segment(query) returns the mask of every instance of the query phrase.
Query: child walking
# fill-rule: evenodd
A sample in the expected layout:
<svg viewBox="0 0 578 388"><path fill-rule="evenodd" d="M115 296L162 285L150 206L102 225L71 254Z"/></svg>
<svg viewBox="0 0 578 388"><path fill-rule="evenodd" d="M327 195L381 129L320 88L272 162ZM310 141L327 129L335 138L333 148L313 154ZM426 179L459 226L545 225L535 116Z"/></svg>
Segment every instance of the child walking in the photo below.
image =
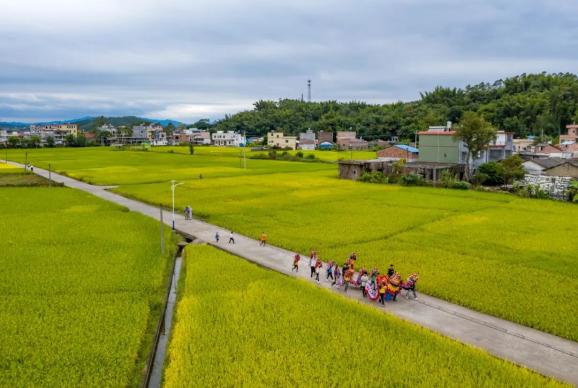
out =
<svg viewBox="0 0 578 388"><path fill-rule="evenodd" d="M263 231L260 237L260 246L265 246L267 241L268 236L266 236L268 235L264 232Z"/></svg>
<svg viewBox="0 0 578 388"><path fill-rule="evenodd" d="M292 271L298 272L298 265L301 258L299 254L297 252L294 257Z"/></svg>

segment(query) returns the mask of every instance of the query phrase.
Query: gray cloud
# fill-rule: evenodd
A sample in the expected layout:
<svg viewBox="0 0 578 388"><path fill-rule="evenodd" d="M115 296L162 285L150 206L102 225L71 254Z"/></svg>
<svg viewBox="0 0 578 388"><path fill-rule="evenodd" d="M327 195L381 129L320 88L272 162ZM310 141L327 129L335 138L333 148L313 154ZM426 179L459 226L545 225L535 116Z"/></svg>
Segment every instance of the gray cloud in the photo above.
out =
<svg viewBox="0 0 578 388"><path fill-rule="evenodd" d="M578 3L570 0L490 0L484 1L430 0L285 1L243 0L186 1L182 0L101 0L97 2L85 0L18 0L0 0L2 19L0 29L0 120L58 119L100 114L111 115L132 114L172 118L190 121L204 117L218 118L224 114L250 108L252 101L263 98L297 98L304 92L306 79L312 79L314 99L361 100L380 102L417 99L420 92L438 85L457 86L497 79L524 72L551 71L576 71L578 59Z"/></svg>

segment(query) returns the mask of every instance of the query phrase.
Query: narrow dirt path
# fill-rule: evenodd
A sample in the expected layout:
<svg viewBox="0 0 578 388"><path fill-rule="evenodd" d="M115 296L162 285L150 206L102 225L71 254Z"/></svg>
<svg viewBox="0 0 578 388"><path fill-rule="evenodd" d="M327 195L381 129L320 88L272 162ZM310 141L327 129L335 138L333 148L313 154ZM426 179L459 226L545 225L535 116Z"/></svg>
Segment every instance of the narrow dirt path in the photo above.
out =
<svg viewBox="0 0 578 388"><path fill-rule="evenodd" d="M330 283L322 279L318 286L330 289L347 297L369 305L457 340L484 349L494 355L549 376L571 383L578 386L578 343L501 319L474 311L421 293L417 300L408 300L402 297L398 298L398 302L388 303L385 307L362 298L360 290L350 289L347 294L340 289L332 288ZM195 238L273 270L295 277L313 281L309 277L306 258L302 260L300 272L296 273L291 271L293 252L273 246L260 247L257 240L240 235L235 234L235 244L228 244L229 231L225 229L197 220L186 221L180 214L176 221L176 229L181 233ZM52 179L69 187L81 190L126 207L133 211L158 219L159 208L107 191L105 187L91 185L59 174L52 173ZM34 167L34 173L48 178L48 171ZM222 240L217 244L213 238L218 231ZM170 226L171 220L167 214L164 221Z"/></svg>

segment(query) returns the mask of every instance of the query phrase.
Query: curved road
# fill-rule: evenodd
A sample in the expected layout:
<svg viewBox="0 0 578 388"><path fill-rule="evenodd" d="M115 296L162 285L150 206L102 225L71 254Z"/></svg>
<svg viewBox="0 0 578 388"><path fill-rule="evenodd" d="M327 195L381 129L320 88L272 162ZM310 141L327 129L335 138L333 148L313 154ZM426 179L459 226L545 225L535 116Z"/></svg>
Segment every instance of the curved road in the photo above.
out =
<svg viewBox="0 0 578 388"><path fill-rule="evenodd" d="M481 348L496 356L541 373L570 383L578 387L578 343L456 305L421 293L416 301L400 297L396 303L387 303L384 309L381 305L363 299L359 290L351 289L346 295L342 290L332 288L329 282L322 280L318 285L342 294L348 297L375 307L464 343ZM293 252L269 245L261 248L256 240L235 233L236 245L228 244L228 230L197 220L186 221L180 214L176 222L176 229L181 233L204 241L219 248L276 271L292 276L309 280L306 255L302 255L301 269L299 273L291 272ZM106 187L92 185L61 175L52 173L52 180L69 187L85 191L103 199L122 205L133 211L158 219L159 215L159 208L109 192ZM35 174L48 178L48 171L34 167ZM221 236L221 242L216 244L213 237L217 231ZM165 223L171 225L170 215L166 212ZM22 168L21 164L9 162Z"/></svg>

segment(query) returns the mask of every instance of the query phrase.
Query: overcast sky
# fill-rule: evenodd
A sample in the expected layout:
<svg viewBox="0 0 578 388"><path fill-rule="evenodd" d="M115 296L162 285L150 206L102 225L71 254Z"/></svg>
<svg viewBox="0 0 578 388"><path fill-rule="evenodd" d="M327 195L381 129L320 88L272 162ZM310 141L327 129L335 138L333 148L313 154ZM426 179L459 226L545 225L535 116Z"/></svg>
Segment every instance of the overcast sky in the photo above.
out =
<svg viewBox="0 0 578 388"><path fill-rule="evenodd" d="M311 78L313 100L360 100L376 103L418 99L420 91L429 90L437 85L460 86L498 79L525 72L578 72L578 0L342 0L210 0L0 0L0 121L25 121L67 119L91 115L137 115L155 118L170 118L188 122L207 117L214 118L247 109L258 99L298 98L306 91L306 80Z"/></svg>

